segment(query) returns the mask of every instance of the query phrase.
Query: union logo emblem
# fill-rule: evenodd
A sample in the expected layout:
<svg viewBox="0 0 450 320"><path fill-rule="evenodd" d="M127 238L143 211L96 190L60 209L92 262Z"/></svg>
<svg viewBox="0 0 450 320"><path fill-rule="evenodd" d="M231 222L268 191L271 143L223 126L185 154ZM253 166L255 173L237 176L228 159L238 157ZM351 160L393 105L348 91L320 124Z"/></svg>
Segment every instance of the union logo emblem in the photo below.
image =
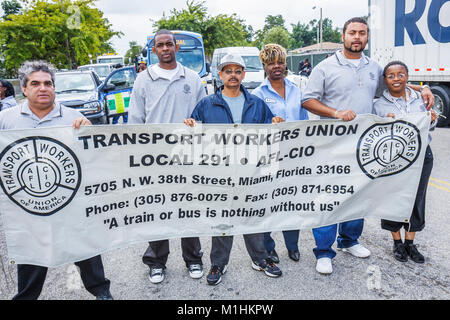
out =
<svg viewBox="0 0 450 320"><path fill-rule="evenodd" d="M40 216L49 216L59 211L72 201L81 183L81 167L79 161L73 151L57 140L46 137L29 137L17 141L8 146L0 155L0 184L5 194L16 204L28 213Z"/></svg>

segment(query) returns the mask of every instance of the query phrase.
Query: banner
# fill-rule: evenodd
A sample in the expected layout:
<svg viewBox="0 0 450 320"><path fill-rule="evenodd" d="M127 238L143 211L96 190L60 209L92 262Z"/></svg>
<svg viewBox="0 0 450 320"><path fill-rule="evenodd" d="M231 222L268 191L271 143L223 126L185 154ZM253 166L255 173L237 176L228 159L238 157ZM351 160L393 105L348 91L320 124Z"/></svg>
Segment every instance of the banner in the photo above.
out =
<svg viewBox="0 0 450 320"><path fill-rule="evenodd" d="M75 130L71 127L5 131L0 133L0 200L9 258L14 263L53 267L89 258L104 252L142 242L183 237L236 235L263 232L313 228L370 216L405 222L410 217L421 173L427 141L430 114L420 113L397 119L383 119L374 115L361 116L349 123L333 120L304 121L274 125L196 125L193 129L181 124L107 126L90 126Z"/></svg>

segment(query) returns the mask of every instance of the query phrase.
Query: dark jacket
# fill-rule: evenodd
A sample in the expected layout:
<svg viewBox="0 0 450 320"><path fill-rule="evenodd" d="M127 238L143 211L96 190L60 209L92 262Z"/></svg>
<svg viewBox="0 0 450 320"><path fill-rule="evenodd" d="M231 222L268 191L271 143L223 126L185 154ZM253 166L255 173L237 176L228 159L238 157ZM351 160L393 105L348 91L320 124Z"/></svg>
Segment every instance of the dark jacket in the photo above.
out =
<svg viewBox="0 0 450 320"><path fill-rule="evenodd" d="M312 69L311 65L308 63L309 64L304 64L300 70L299 73L301 75L309 77L311 73Z"/></svg>
<svg viewBox="0 0 450 320"><path fill-rule="evenodd" d="M194 110L191 117L192 118L203 123L218 124L229 124L234 122L230 108L222 96L222 88L215 93L202 99L197 105ZM242 117L242 124L260 123L262 124L267 123L271 123L274 116L265 102L258 97L251 94L241 85L241 90L245 96L245 100Z"/></svg>

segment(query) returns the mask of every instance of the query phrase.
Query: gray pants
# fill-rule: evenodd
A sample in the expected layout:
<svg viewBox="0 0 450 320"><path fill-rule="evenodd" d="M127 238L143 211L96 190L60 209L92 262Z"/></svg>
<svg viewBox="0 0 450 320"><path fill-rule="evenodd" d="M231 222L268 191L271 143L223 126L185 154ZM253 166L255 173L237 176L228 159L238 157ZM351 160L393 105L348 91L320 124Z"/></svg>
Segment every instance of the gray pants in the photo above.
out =
<svg viewBox="0 0 450 320"><path fill-rule="evenodd" d="M223 267L229 263L230 254L233 243L233 236L226 236L224 237L212 237L212 245L210 257L212 266L218 266ZM261 260L266 259L268 255L264 245L264 233L259 233L257 234L249 234L243 235L246 247L252 261L256 261L260 262Z"/></svg>
<svg viewBox="0 0 450 320"><path fill-rule="evenodd" d="M161 268L165 268L169 253L169 240L162 240L160 241L149 242L149 246L144 254L143 259L143 263L151 267ZM182 238L181 241L182 255L187 267L193 264L198 264L202 265L202 255L201 246L199 238L195 237L196 238Z"/></svg>

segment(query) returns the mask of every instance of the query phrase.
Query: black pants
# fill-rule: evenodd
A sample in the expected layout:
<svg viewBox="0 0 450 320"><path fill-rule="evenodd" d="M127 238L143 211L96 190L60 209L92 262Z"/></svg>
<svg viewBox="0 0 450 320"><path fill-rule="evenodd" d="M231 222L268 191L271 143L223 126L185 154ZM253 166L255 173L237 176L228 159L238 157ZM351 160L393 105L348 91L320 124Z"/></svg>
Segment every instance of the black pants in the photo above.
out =
<svg viewBox="0 0 450 320"><path fill-rule="evenodd" d="M169 240L161 240L157 241L149 242L149 246L144 254L143 258L143 263L151 267L161 268L165 268L169 253ZM187 267L193 264L198 264L202 265L202 257L201 246L200 241L198 237L192 238L182 238L181 241L182 255Z"/></svg>
<svg viewBox="0 0 450 320"><path fill-rule="evenodd" d="M212 237L212 244L210 256L212 266L218 266L223 267L229 263L230 255L233 243L234 237L232 236L226 236L222 237ZM258 233L256 234L247 234L243 236L247 250L252 260L252 261L259 262L264 259L268 259L268 254L265 247L264 242L264 233Z"/></svg>
<svg viewBox="0 0 450 320"><path fill-rule="evenodd" d="M396 222L387 220L381 220L381 225L382 229L387 230L393 232L398 232L403 226L406 231L411 232L418 232L423 230L425 226L425 215L426 193L429 180L433 166L433 154L430 147L428 145L426 152L422 171L418 189L411 217L410 218L409 223Z"/></svg>
<svg viewBox="0 0 450 320"><path fill-rule="evenodd" d="M18 291L17 295L13 297L13 300L37 300L42 290L45 281L48 268L34 265L17 265L18 277ZM105 276L101 256L97 256L92 258L75 263L80 269L80 275L86 290L95 296L109 292L110 282Z"/></svg>

